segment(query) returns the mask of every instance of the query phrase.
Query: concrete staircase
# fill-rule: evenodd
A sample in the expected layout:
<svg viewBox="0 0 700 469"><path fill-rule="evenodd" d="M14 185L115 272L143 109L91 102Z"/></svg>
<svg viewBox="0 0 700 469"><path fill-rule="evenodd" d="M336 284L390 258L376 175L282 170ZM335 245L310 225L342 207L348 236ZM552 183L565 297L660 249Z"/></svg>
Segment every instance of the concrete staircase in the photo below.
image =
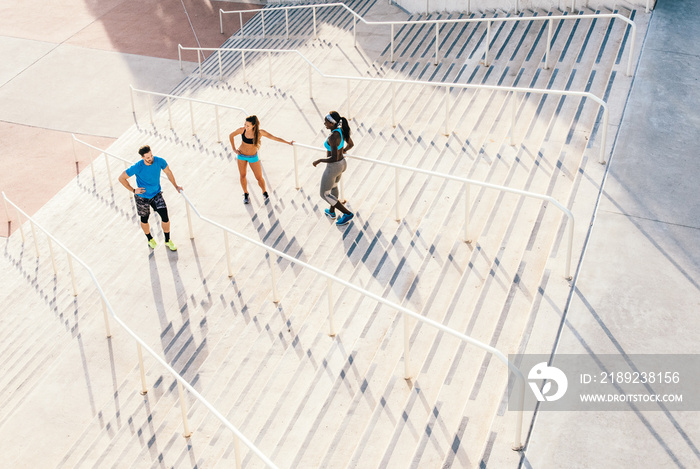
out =
<svg viewBox="0 0 700 469"><path fill-rule="evenodd" d="M110 187L105 163L98 162L95 179L85 170L37 214L37 220L91 266L118 314L280 467L510 467L518 458L509 448L515 426L513 412L505 412L507 370L487 353L411 320L411 380L405 380L401 314L336 284L330 297L325 279L231 237L233 277L228 277L222 231L194 219L195 239L187 240L185 204L167 182L163 184L178 252L159 247L151 254L139 229L132 197L118 185ZM470 243L465 243L465 186L416 173L400 172L401 221L395 221L393 169L350 159L343 190L357 218L340 229L324 216L318 186L322 169L310 166L318 153L299 149L301 189L295 189L291 147L264 140L260 154L271 200L265 205L250 174L251 205L241 205L237 168L226 135L244 122L241 113L220 110L223 142L217 142L213 108L192 106L197 134L192 136L188 103L172 104L174 129L170 130L165 102L156 104L152 126L142 98L137 103L138 122L108 150L135 160L138 146L147 143L168 161L178 181L205 216L510 354L547 346L558 328L557 316L570 290L564 275L567 226L558 209L536 200L472 186L469 233ZM184 440L175 380L146 357L148 393L142 397L134 343L114 324L112 338L105 341L100 299L77 267L80 295L73 298L65 260L55 277L42 239L39 261L17 232L6 243L1 261L10 278L0 290L8 311L0 317L6 355L0 387L9 398L0 413L0 430L9 448L19 448L11 467L233 467L232 435L199 403L187 400L192 437ZM501 92L451 89L449 135L444 135L444 90L398 85L397 128L391 126L391 86L358 81L350 84L354 154L547 194L568 206L577 218L573 256L577 260L604 169L596 163L602 123L597 105L579 100L532 94L518 96L515 135L509 136L511 95ZM484 25L450 25L441 30L440 63L432 66L434 30L415 26L397 30L395 64L388 61L387 34L360 27L357 48L353 47L352 18L340 10L318 10L319 40L313 41L310 24L291 21L309 13L290 12L290 41L284 39L284 16L266 15L264 39L259 15L246 24L246 37L231 37L223 47L296 48L328 74L591 91L610 103L609 148L632 80L623 74L629 40L621 21L573 21L556 24L551 70L543 70L543 23L506 23L492 31L492 66L479 65ZM275 54L271 61L274 86L269 88L267 53L246 54L247 84L243 81L240 53L222 52L224 81L219 81L218 54L212 55L172 93L244 107L261 118L263 128L280 137L320 146L326 135L321 119L332 108L346 115L347 83L313 77L314 98L309 100L308 68L292 55ZM407 16L380 2L347 2L364 16L403 18ZM647 24L644 12L622 10L637 22L640 38ZM243 467L257 467L263 464L242 446ZM337 336L329 337L328 301L334 305ZM269 268L276 269L280 301L274 304ZM113 182L125 166L111 161ZM39 444L48 448L39 455L32 452ZM151 228L162 245L157 222Z"/></svg>

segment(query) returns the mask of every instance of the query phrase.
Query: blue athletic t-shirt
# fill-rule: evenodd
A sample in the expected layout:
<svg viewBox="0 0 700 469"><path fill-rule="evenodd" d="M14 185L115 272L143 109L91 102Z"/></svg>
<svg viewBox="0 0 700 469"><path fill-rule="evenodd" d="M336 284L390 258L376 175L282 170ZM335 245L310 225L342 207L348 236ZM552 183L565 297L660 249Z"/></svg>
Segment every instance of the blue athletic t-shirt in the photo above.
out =
<svg viewBox="0 0 700 469"><path fill-rule="evenodd" d="M166 161L160 157L154 156L152 165L146 165L143 159L126 169L126 174L130 177L134 175L136 176L137 187L144 187L145 193L135 195L148 199L152 198L160 192L161 192L160 177L161 170L168 166Z"/></svg>

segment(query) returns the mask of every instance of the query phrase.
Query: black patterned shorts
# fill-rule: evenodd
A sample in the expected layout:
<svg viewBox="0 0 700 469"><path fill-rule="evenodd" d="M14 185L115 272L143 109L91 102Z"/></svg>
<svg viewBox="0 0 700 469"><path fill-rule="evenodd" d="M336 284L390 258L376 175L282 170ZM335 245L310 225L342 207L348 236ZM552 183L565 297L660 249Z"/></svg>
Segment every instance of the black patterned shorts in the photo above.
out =
<svg viewBox="0 0 700 469"><path fill-rule="evenodd" d="M152 207L155 211L167 208L166 204L161 191L152 198L147 199L137 195L134 195L135 200L137 209L137 212L140 217L148 217L150 214L150 207Z"/></svg>

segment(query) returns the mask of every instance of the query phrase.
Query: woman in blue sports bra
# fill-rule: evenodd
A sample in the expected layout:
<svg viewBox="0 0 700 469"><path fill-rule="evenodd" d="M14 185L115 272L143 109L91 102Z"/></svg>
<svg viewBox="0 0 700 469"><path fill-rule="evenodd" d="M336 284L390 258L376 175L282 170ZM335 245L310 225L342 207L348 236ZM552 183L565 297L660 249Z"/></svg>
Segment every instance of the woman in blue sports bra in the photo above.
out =
<svg viewBox="0 0 700 469"><path fill-rule="evenodd" d="M260 128L259 120L255 114L246 118L244 126L231 133L229 137L233 150L237 155L237 160L240 177L240 183L244 193L244 204L248 204L250 200L247 188L247 165L249 164L263 192L264 201L268 201L269 196L266 190L265 182L262 174L261 165L258 155L258 150L260 146L262 137L266 137L275 141L288 144L293 146L293 141L289 141L279 138ZM241 135L242 144L237 149L234 139L236 135Z"/></svg>
<svg viewBox="0 0 700 469"><path fill-rule="evenodd" d="M332 219L336 218L336 209L344 215L336 220L336 225L345 225L355 216L339 200L338 184L347 166L344 154L355 145L350 136L350 129L347 119L335 111L331 111L324 119L324 126L332 132L324 144L327 151L327 158L314 161L312 166L316 167L320 163L326 163L326 167L322 176L320 194L323 199L330 204L330 208L325 209L325 214Z"/></svg>

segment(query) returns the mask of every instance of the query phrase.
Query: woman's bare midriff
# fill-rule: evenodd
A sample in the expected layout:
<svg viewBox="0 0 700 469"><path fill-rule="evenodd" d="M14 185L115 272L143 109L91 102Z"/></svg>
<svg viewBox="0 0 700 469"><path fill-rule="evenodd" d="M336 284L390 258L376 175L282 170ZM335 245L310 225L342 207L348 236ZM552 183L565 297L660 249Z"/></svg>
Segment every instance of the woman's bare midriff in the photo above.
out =
<svg viewBox="0 0 700 469"><path fill-rule="evenodd" d="M254 156L257 152L257 148L252 144L250 144L242 142L239 146L239 152L244 156Z"/></svg>

